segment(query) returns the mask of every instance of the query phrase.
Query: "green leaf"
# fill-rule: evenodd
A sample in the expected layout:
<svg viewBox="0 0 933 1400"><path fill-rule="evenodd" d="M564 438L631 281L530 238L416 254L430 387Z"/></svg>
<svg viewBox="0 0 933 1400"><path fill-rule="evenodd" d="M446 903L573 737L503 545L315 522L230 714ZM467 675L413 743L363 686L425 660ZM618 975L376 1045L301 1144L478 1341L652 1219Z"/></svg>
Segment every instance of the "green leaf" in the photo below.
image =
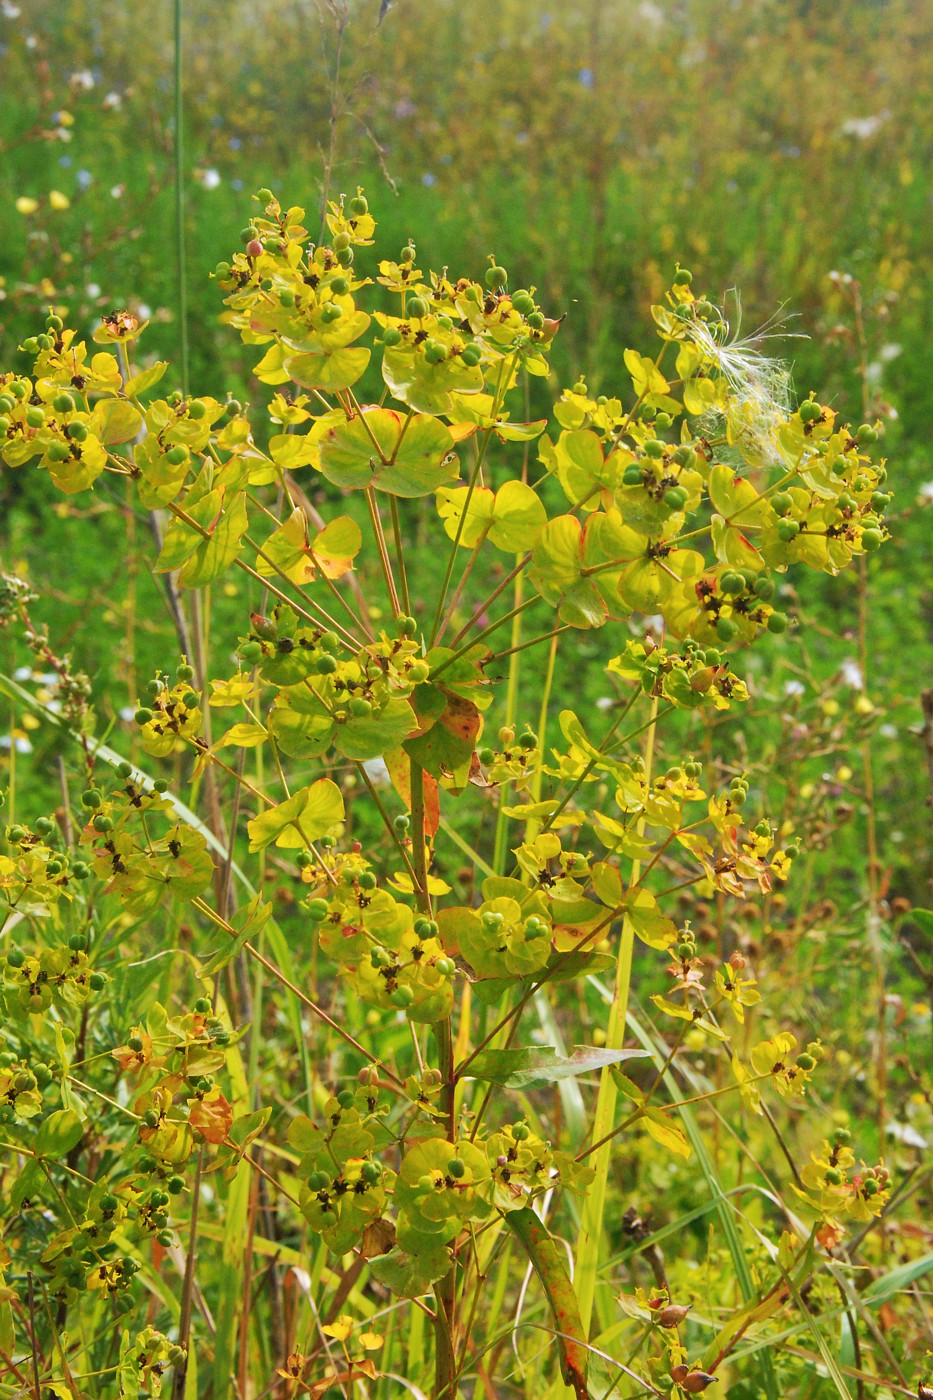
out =
<svg viewBox="0 0 933 1400"><path fill-rule="evenodd" d="M358 524L346 515L332 520L310 541L307 516L303 510L296 507L285 521L270 534L263 544L261 554L257 554L256 570L263 577L285 576L293 583L301 585L311 582L319 573L337 579L347 572L363 541Z"/></svg>
<svg viewBox="0 0 933 1400"><path fill-rule="evenodd" d="M547 519L546 511L537 493L520 480L512 480L504 483L496 493L493 523L489 533L490 541L498 548L513 553L523 552L530 549Z"/></svg>
<svg viewBox="0 0 933 1400"><path fill-rule="evenodd" d="M247 824L250 841L250 852L257 852L274 843L278 848L299 849L327 834L344 819L344 803L341 791L331 779L320 779L311 785L298 791L283 803L262 813Z"/></svg>
<svg viewBox="0 0 933 1400"><path fill-rule="evenodd" d="M107 399L96 405L91 421L92 429L100 441L105 446L112 446L131 441L139 432L142 425L142 418L135 406L121 399Z"/></svg>
<svg viewBox="0 0 933 1400"><path fill-rule="evenodd" d="M591 1047L578 1047L570 1057L563 1057L551 1046L514 1049L496 1049L483 1052L470 1062L468 1069L469 1076L507 1088L529 1090L600 1069L606 1065L615 1064L635 1058L646 1058L645 1050L614 1050Z"/></svg>
<svg viewBox="0 0 933 1400"><path fill-rule="evenodd" d="M589 430L562 432L553 449L553 459L556 464L557 476L566 495L574 503L585 502L584 509L593 511L600 504L600 491L614 491L620 483L625 466L632 460L629 453L617 451L604 458L602 444L597 434Z"/></svg>
<svg viewBox="0 0 933 1400"><path fill-rule="evenodd" d="M591 1400L586 1380L589 1353L586 1334L582 1323L577 1296L568 1272L563 1252L555 1243L541 1219L528 1207L505 1214L505 1220L524 1250L545 1292L554 1320L563 1378L573 1389L578 1400Z"/></svg>
<svg viewBox="0 0 933 1400"><path fill-rule="evenodd" d="M870 1283L861 1294L862 1302L869 1306L877 1306L896 1294L906 1289L918 1279L933 1271L933 1253L927 1253L894 1268ZM913 916L918 912L928 913L929 911L914 911Z"/></svg>
<svg viewBox="0 0 933 1400"><path fill-rule="evenodd" d="M137 396L151 388L161 380L168 366L168 361L160 361L130 378L125 385L125 392L129 397Z"/></svg>
<svg viewBox="0 0 933 1400"><path fill-rule="evenodd" d="M543 432L547 425L547 418L530 422L521 423L505 422L497 422L494 426L495 433L502 441L527 442L535 440Z"/></svg>
<svg viewBox="0 0 933 1400"><path fill-rule="evenodd" d="M59 1158L65 1155L82 1140L84 1129L81 1119L75 1110L70 1108L55 1111L41 1123L33 1141L33 1149L39 1157Z"/></svg>
<svg viewBox="0 0 933 1400"><path fill-rule="evenodd" d="M237 931L234 938L228 937L224 945L201 966L200 975L205 978L211 977L238 956L244 945L260 933L272 914L272 905L262 902L261 896L257 895L248 904L238 909L230 919L231 926Z"/></svg>
<svg viewBox="0 0 933 1400"><path fill-rule="evenodd" d="M740 513L743 525L760 524L768 508L750 481L736 475L730 466L718 463L711 469L708 482L708 493L715 511L727 519Z"/></svg>
<svg viewBox="0 0 933 1400"><path fill-rule="evenodd" d="M316 465L319 460L319 444L311 434L286 434L275 434L269 440L269 452L274 462L279 466L289 471L309 465Z"/></svg>
<svg viewBox="0 0 933 1400"><path fill-rule="evenodd" d="M460 529L459 543L461 547L471 549L475 547L492 526L495 513L495 493L489 488L475 487L471 494L468 485L451 488L443 487L437 491L437 509L447 535L453 541ZM465 511L465 518L461 529L460 523Z"/></svg>
<svg viewBox="0 0 933 1400"><path fill-rule="evenodd" d="M411 758L434 777L438 778L452 774L469 762L482 727L482 718L475 703L438 685L424 684L416 688L411 701L422 733L405 740L403 746Z"/></svg>
<svg viewBox="0 0 933 1400"><path fill-rule="evenodd" d="M155 567L160 572L179 570L179 580L186 587L198 587L210 582L226 570L239 553L241 539L248 526L244 492L238 491L229 500L227 487L222 483L211 489L206 489L210 479L206 468L182 503L185 512L201 529L197 529L177 517L169 523Z"/></svg>
<svg viewBox="0 0 933 1400"><path fill-rule="evenodd" d="M370 358L370 351L362 347L354 347L318 352L311 352L290 356L284 360L284 369L293 381L305 388L336 392L347 389L357 382L366 369ZM281 378L265 382L283 382Z"/></svg>
<svg viewBox="0 0 933 1400"><path fill-rule="evenodd" d="M648 1108L640 1121L650 1136L669 1152L684 1158L690 1158L691 1148L685 1135L660 1109Z"/></svg>
<svg viewBox="0 0 933 1400"><path fill-rule="evenodd" d="M664 952L677 938L677 929L673 921L661 913L654 896L647 889L637 888L628 893L625 902L625 911L637 936L649 946Z"/></svg>
<svg viewBox="0 0 933 1400"><path fill-rule="evenodd" d="M447 1274L451 1266L451 1256L445 1247L436 1245L423 1251L409 1253L397 1247L386 1253L369 1260L369 1268L374 1277L398 1296L404 1298L415 1298L429 1291L432 1284Z"/></svg>
<svg viewBox="0 0 933 1400"><path fill-rule="evenodd" d="M459 358L450 358L437 365L429 364L420 348L404 346L386 350L383 359L383 378L393 395L417 412L432 415L457 413L455 396L461 394L479 394L485 386L482 368L465 366Z"/></svg>
<svg viewBox="0 0 933 1400"><path fill-rule="evenodd" d="M393 410L367 406L361 415L332 424L320 440L320 468L324 476L335 485L345 489L364 489L372 487L400 497L413 498L427 495L459 475L459 462L453 451L454 440L448 429L435 418L417 414L408 419Z"/></svg>
<svg viewBox="0 0 933 1400"><path fill-rule="evenodd" d="M558 607L561 620L577 628L600 627L607 621L608 608L595 584L582 576L584 540L583 529L576 517L565 515L551 520L540 530L534 545L532 566L530 572L531 580L546 601Z"/></svg>

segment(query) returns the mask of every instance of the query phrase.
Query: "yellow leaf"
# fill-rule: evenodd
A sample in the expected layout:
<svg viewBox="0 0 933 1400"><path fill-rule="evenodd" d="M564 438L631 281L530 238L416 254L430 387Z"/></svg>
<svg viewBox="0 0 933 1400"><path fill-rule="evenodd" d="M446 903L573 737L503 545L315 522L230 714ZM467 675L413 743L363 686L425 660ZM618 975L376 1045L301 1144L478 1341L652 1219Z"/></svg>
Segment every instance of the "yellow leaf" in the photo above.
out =
<svg viewBox="0 0 933 1400"><path fill-rule="evenodd" d="M340 1315L335 1322L324 1326L322 1329L325 1335L332 1337L340 1341L345 1341L351 1333L353 1326L353 1322L351 1317L347 1315Z"/></svg>
<svg viewBox="0 0 933 1400"><path fill-rule="evenodd" d="M677 1127L659 1110L648 1110L643 1120L644 1126L651 1137L670 1152L685 1158L689 1158L691 1149L683 1132Z"/></svg>

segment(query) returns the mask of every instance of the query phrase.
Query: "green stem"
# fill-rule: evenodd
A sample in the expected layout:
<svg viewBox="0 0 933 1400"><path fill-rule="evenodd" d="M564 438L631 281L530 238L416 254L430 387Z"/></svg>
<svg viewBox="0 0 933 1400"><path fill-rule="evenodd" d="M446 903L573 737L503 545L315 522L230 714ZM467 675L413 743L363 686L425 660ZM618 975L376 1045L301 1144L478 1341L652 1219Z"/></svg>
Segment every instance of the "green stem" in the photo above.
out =
<svg viewBox="0 0 933 1400"><path fill-rule="evenodd" d="M515 610L513 617L511 643L511 655L506 699L505 724L509 728L514 725L517 702L520 665L518 658L522 621L521 611ZM495 833L493 867L497 874L504 874L506 854L508 821L504 811L504 795L500 789ZM515 580L514 602L518 610L522 604L524 578L520 573Z"/></svg>
<svg viewBox="0 0 933 1400"><path fill-rule="evenodd" d="M187 396L189 384L189 361L186 260L184 174L182 49L182 0L174 0L174 158L176 254L178 285L178 307L180 342L180 367L183 393Z"/></svg>
<svg viewBox="0 0 933 1400"><path fill-rule="evenodd" d="M602 1071L591 1141L603 1144L594 1155L595 1178L584 1201L574 1274L584 1331L589 1332L594 1306L600 1249L604 1232L604 1219L612 1144L606 1139L613 1126L618 1091L611 1071L607 1068ZM621 1049L625 1038L634 945L634 930L629 916L624 916L617 964L614 996L607 1031L606 1047L611 1050ZM654 748L656 719L658 706L655 697L645 753L645 774L650 781ZM630 888L637 884L640 872L640 861L632 862ZM643 821L638 823L639 833L644 825Z"/></svg>
<svg viewBox="0 0 933 1400"><path fill-rule="evenodd" d="M437 1304L434 1400L456 1400L456 1265L434 1285ZM455 1109L456 1081L451 1020L449 1016L435 1026L439 1061L438 1067L442 1078L440 1105L443 1112L448 1141L453 1145L456 1140Z"/></svg>
<svg viewBox="0 0 933 1400"><path fill-rule="evenodd" d="M390 513L392 524L397 563L400 581L402 610L410 615L411 605L407 573L405 562L402 538L398 500L395 496L390 496ZM403 427L402 436L410 420L410 416Z"/></svg>
<svg viewBox="0 0 933 1400"><path fill-rule="evenodd" d="M390 605L394 611L394 615L398 616L400 612L399 598L393 575L379 509L374 490L370 488L365 492L371 522L379 556Z"/></svg>
<svg viewBox="0 0 933 1400"><path fill-rule="evenodd" d="M416 902L420 911L430 916L431 906L428 882L428 870L427 847L425 837L424 770L412 759L410 769L412 844L413 848L412 855L416 884Z"/></svg>
<svg viewBox="0 0 933 1400"><path fill-rule="evenodd" d="M471 501L480 476L487 449L493 433L491 425L485 432L469 481L466 496L448 559L431 630L432 646L438 640L448 592L463 531L465 527ZM503 359L500 365L490 416L496 419L500 410L503 378L507 387L517 357L513 356L510 363Z"/></svg>
<svg viewBox="0 0 933 1400"><path fill-rule="evenodd" d="M431 679L433 683L468 651L503 626L518 614L539 601L539 595L535 594L527 599L479 632L450 657L441 664L436 670L432 671Z"/></svg>
<svg viewBox="0 0 933 1400"><path fill-rule="evenodd" d="M555 632L552 637L547 669L542 693L538 719L538 746L543 755L546 750L547 723L549 707L555 672L558 644L558 633ZM543 768L539 766L532 779L531 793L532 801L536 803L542 799ZM541 824L536 818L526 822L525 833L526 844L532 842L540 832Z"/></svg>

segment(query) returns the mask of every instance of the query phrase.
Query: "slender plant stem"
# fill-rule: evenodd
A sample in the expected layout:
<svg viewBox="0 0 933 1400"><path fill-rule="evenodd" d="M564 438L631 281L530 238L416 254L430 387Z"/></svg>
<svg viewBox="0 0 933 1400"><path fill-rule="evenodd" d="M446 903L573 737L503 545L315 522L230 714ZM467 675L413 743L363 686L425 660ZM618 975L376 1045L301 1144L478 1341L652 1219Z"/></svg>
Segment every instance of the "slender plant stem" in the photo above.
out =
<svg viewBox="0 0 933 1400"><path fill-rule="evenodd" d="M526 599L477 634L432 672L431 680L435 681L468 651L492 634L518 614L539 601L539 596L535 594L531 597Z"/></svg>
<svg viewBox="0 0 933 1400"><path fill-rule="evenodd" d="M398 500L395 496L390 496L390 510L400 587L402 609L406 614L410 613L411 603L401 530L400 514ZM410 416L403 427L402 436L410 420Z"/></svg>
<svg viewBox="0 0 933 1400"><path fill-rule="evenodd" d="M480 476L493 430L491 425L485 432L469 481L455 536L449 554L431 630L432 645L438 641L442 631L442 620L448 592L462 535L473 495ZM516 355L509 360L503 359L500 365L490 416L496 420L504 397L503 381L507 387L514 367Z"/></svg>
<svg viewBox="0 0 933 1400"><path fill-rule="evenodd" d="M611 1155L610 1143L606 1141L594 1155L595 1178L584 1201L574 1274L584 1331L589 1331L594 1306ZM615 991L608 1024L606 1045L609 1050L621 1049L625 1038L634 942L634 931L630 918L624 916L616 972ZM612 1129L618 1092L610 1067L602 1070L591 1139L600 1143ZM653 722L648 730L645 757L645 773L649 780L651 774L656 728ZM640 872L640 861L633 860L629 888L637 884ZM652 706L652 719L656 722L658 705L656 697ZM643 829L644 821L638 823L639 833Z"/></svg>
<svg viewBox="0 0 933 1400"><path fill-rule="evenodd" d="M401 612L399 597L393 574L380 513L374 490L370 488L365 492L371 522L388 594L390 604L396 616Z"/></svg>
<svg viewBox="0 0 933 1400"><path fill-rule="evenodd" d="M399 1089L403 1082L376 1056L369 1051L320 1007L296 987L275 964L268 959L249 941L243 945L246 952L258 962L320 1020L331 1029L374 1066ZM231 936L236 936L236 930L212 909L199 896L191 900L192 905Z"/></svg>
<svg viewBox="0 0 933 1400"><path fill-rule="evenodd" d="M415 893L418 907L423 914L431 915L431 902L428 880L428 862L425 823L424 770L415 761L411 759L410 774L413 863L417 885Z"/></svg>
<svg viewBox="0 0 933 1400"><path fill-rule="evenodd" d="M183 51L182 34L183 0L174 0L174 172L175 194L175 225L180 361L182 392L187 395L189 387L189 362L185 210L183 106Z"/></svg>
<svg viewBox="0 0 933 1400"><path fill-rule="evenodd" d="M522 618L521 611L514 610L511 639L512 643L506 699L505 725L510 728L514 725L517 704L520 669L519 656ZM505 813L504 793L500 788L494 843L493 867L497 874L504 874L508 825L508 819ZM519 574L515 581L514 602L518 610L523 600L523 575Z"/></svg>

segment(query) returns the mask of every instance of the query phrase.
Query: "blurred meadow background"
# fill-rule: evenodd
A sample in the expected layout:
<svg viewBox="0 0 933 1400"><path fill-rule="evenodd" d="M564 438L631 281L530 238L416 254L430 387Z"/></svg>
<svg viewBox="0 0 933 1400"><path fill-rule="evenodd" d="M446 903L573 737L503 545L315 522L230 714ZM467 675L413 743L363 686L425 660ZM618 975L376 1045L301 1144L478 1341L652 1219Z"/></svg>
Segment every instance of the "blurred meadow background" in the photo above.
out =
<svg viewBox="0 0 933 1400"><path fill-rule="evenodd" d="M840 578L792 572L782 594L801 624L744 661L753 701L708 739L720 761L751 772L755 796L799 830L804 855L784 893L737 912L725 940L786 978L788 1016L829 1045L827 1111L858 1122L864 1157L883 1155L910 1181L927 1181L933 1132L931 936L910 911L933 904L933 725L921 697L933 684L933 260L933 7L913 0L403 0L184 0L179 51L171 4L152 0L0 0L0 364L26 371L20 347L52 306L87 335L102 315L124 307L150 322L140 353L179 361L183 279L191 384L222 399L266 394L250 377L255 354L226 329L212 268L235 249L260 187L308 209L313 230L323 199L365 187L385 257L415 235L421 264L481 276L491 252L563 322L552 353L553 380L534 380L530 416L544 416L555 384L583 377L592 395L619 392L623 346L640 343L678 260L740 330L791 365L796 394L815 394L853 423L878 421L890 470L889 544ZM173 624L149 567L149 530L109 488L53 501L38 473L0 472L0 560L42 588L41 620L95 682L100 729L127 747L141 681L176 652ZM31 806L57 801L56 736L30 713L4 701L0 781L31 793ZM922 1357L932 1345L927 1280L879 1322L889 1353ZM554 698L582 711L606 701L598 642L581 633L574 691ZM915 1202L882 1243L890 1266L933 1249ZM234 636L244 612L245 585L233 577L215 589L215 627ZM43 690L20 643L1 636L0 669ZM179 266L175 63L182 76L182 270ZM677 1168L641 1162L643 1199L671 1184ZM709 909L684 895L701 943L716 940ZM704 1188L693 1176L681 1183L684 1210ZM427 550L416 590L430 596L432 562ZM525 698L538 704L533 660Z"/></svg>

